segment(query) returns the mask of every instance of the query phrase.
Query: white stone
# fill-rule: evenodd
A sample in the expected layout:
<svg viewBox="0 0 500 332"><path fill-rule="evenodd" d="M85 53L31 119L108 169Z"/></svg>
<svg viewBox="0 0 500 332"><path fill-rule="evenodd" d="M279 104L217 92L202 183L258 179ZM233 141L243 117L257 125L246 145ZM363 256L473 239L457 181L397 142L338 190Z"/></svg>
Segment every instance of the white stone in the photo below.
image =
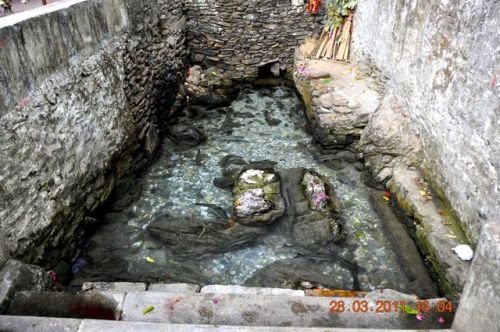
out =
<svg viewBox="0 0 500 332"><path fill-rule="evenodd" d="M246 183L253 184L259 183L257 179L261 179L264 175L264 171L263 170L259 170L251 169L242 173L240 180Z"/></svg>
<svg viewBox="0 0 500 332"><path fill-rule="evenodd" d="M458 257L461 259L467 261L471 260L473 257L473 251L469 245L459 245L451 249L458 255Z"/></svg>

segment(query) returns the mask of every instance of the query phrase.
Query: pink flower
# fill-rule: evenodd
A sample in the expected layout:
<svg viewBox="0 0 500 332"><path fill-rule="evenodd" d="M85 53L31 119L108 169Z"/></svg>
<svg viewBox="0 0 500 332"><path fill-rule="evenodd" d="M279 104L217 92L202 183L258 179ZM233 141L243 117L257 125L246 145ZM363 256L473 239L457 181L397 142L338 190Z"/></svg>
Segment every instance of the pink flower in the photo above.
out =
<svg viewBox="0 0 500 332"><path fill-rule="evenodd" d="M215 299L212 299L213 304L217 304L221 301L217 298L213 298Z"/></svg>
<svg viewBox="0 0 500 332"><path fill-rule="evenodd" d="M305 67L298 67L297 70L298 73L304 76L307 74L307 71Z"/></svg>
<svg viewBox="0 0 500 332"><path fill-rule="evenodd" d="M22 108L24 108L28 106L31 98L29 97L31 96L26 96L26 97L22 99L18 102L17 107Z"/></svg>
<svg viewBox="0 0 500 332"><path fill-rule="evenodd" d="M438 320L438 321L440 324L444 324L445 323L445 319L443 317L439 317Z"/></svg>
<svg viewBox="0 0 500 332"><path fill-rule="evenodd" d="M329 196L327 195L323 192L320 193L315 195L314 195L312 200L314 204L318 205L324 203L328 200Z"/></svg>
<svg viewBox="0 0 500 332"><path fill-rule="evenodd" d="M420 321L424 320L424 316L421 314L417 314L416 317L416 319Z"/></svg>

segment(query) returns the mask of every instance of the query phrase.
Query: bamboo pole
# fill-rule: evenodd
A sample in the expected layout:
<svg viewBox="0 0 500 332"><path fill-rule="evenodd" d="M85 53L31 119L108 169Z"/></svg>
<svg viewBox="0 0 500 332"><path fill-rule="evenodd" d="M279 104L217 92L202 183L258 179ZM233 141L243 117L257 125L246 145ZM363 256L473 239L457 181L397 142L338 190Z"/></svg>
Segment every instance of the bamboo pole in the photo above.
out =
<svg viewBox="0 0 500 332"><path fill-rule="evenodd" d="M350 41L350 33L352 21L352 13L350 13L345 23L344 24L342 29L341 42L335 58L338 60L347 60L346 54L346 50L348 53L348 49Z"/></svg>
<svg viewBox="0 0 500 332"><path fill-rule="evenodd" d="M339 29L340 28L336 27L332 36L332 41L331 45L327 54L327 58L329 59L333 59L334 57L334 53L336 41L337 34Z"/></svg>

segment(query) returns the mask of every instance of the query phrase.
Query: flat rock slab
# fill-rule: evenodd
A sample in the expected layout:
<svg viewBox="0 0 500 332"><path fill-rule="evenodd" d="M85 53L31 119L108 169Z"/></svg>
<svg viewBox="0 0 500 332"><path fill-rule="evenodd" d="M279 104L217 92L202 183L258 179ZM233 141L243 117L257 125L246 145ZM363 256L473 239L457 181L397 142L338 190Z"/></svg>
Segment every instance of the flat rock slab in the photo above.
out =
<svg viewBox="0 0 500 332"><path fill-rule="evenodd" d="M200 286L195 284L181 283L166 284L162 284L158 283L160 284L149 284L147 290L153 292L157 292L178 293L198 293L200 290Z"/></svg>
<svg viewBox="0 0 500 332"><path fill-rule="evenodd" d="M368 313L355 313L351 311L353 301L360 299L344 298L284 296L274 296L242 294L217 294L201 293L197 294L138 292L127 293L123 307L122 320L180 324L209 324L239 326L276 326L299 327L338 327L361 328L419 328L423 329L447 327L438 323L436 314L426 314L426 318L422 321L416 320L414 315L393 312L385 313L375 313L376 303L374 299L368 300ZM342 312L330 313L330 301L343 302L346 309ZM451 324L452 316L442 314L447 324ZM144 315L144 309L151 306L155 309Z"/></svg>
<svg viewBox="0 0 500 332"><path fill-rule="evenodd" d="M118 293L125 293L131 291L146 291L147 288L146 283L119 282L118 282L85 282L82 286L82 291L86 291L91 290L111 292Z"/></svg>
<svg viewBox="0 0 500 332"><path fill-rule="evenodd" d="M280 295L301 296L305 296L305 292L301 290L296 290L280 288L253 287L249 287L234 285L207 285L201 289L200 293L227 294L239 294L262 295Z"/></svg>
<svg viewBox="0 0 500 332"><path fill-rule="evenodd" d="M405 211L417 220L416 229L416 233L417 243L425 253L432 264L434 269L440 274L441 287L451 296L457 298L465 283L471 262L461 260L451 249L460 244L466 244L463 235L453 227L454 225L446 225L444 216L440 214L439 209L435 202L424 197L421 192L422 190L418 185L418 180L423 179L421 174L417 170L408 168L403 166L394 167L393 174L393 178L388 183L389 188Z"/></svg>

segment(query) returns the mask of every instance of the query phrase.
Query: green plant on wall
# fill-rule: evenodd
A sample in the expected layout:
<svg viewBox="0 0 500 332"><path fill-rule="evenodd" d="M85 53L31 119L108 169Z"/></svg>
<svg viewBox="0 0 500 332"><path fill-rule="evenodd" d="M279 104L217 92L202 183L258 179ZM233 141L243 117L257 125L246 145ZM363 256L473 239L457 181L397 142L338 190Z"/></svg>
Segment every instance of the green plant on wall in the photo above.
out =
<svg viewBox="0 0 500 332"><path fill-rule="evenodd" d="M326 3L327 13L326 17L327 25L332 26L335 28L339 27L343 24L345 17L347 17L352 10L356 7L358 0L327 0Z"/></svg>

